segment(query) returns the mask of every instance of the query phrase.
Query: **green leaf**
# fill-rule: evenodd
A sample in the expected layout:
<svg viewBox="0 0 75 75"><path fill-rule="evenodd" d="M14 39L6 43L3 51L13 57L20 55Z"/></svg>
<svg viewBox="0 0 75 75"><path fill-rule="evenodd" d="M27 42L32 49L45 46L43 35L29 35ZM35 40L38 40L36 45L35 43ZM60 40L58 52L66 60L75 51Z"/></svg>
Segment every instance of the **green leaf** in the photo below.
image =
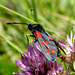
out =
<svg viewBox="0 0 75 75"><path fill-rule="evenodd" d="M18 69L15 64L9 62L5 60L0 60L0 75L13 75L13 72L18 72Z"/></svg>
<svg viewBox="0 0 75 75"><path fill-rule="evenodd" d="M1 36L4 40L5 39L6 42L15 49L19 52L23 53L21 49L17 46L15 45L10 41L3 35L0 34L0 38Z"/></svg>

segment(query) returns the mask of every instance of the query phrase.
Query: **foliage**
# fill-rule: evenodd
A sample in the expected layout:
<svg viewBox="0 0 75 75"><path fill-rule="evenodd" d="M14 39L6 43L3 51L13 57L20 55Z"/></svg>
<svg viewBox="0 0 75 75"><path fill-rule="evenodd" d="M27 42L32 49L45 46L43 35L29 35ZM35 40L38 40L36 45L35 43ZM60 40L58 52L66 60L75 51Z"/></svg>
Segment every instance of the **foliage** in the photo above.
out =
<svg viewBox="0 0 75 75"><path fill-rule="evenodd" d="M56 41L60 38L60 37L65 38L65 37L67 34L70 35L70 32L72 27L75 28L74 25L75 27L75 0L4 0L0 1L0 68L1 66L0 71L0 75L12 75L12 72L18 72L14 65L15 61L15 59L19 59L20 58L20 54L18 53L22 52L27 53L27 49L26 44L27 46L27 40L26 35L31 34L31 32L29 31L27 26L25 25L8 25L5 23L10 22L16 22L27 23L29 24L31 20L31 18L30 9L32 8L36 9L33 12L33 23L37 23L41 24L46 31L54 37ZM32 41L35 39L31 37L29 37L29 43L32 44ZM73 34L75 31L75 30L73 30Z"/></svg>

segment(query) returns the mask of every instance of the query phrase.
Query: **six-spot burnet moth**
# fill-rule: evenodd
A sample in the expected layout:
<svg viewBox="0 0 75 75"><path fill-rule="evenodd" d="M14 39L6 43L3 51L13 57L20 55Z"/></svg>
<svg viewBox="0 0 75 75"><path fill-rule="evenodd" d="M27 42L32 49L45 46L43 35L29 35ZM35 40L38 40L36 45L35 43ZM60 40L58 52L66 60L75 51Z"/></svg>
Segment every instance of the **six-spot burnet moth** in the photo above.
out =
<svg viewBox="0 0 75 75"><path fill-rule="evenodd" d="M28 29L32 32L33 36L36 38L40 45L44 54L49 61L54 62L56 58L56 57L60 56L59 47L64 53L65 54L66 54L62 48L60 46L53 38L51 35L46 32L40 24L32 24L32 10L34 9L29 10L31 11L31 24L22 23L12 22L6 24L24 24L28 25Z"/></svg>

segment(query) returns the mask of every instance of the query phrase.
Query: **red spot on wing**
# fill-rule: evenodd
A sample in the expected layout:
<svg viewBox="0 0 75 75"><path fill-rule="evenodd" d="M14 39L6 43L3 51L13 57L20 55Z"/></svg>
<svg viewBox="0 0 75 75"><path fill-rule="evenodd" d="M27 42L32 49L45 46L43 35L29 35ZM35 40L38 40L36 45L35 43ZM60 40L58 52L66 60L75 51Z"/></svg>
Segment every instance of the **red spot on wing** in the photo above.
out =
<svg viewBox="0 0 75 75"><path fill-rule="evenodd" d="M42 34L38 31L36 31L37 36L40 38L42 37Z"/></svg>
<svg viewBox="0 0 75 75"><path fill-rule="evenodd" d="M51 53L54 54L55 52L55 50L51 50Z"/></svg>
<svg viewBox="0 0 75 75"><path fill-rule="evenodd" d="M48 34L49 39L53 40L53 38L49 35Z"/></svg>
<svg viewBox="0 0 75 75"><path fill-rule="evenodd" d="M46 49L46 53L49 53L49 49Z"/></svg>
<svg viewBox="0 0 75 75"><path fill-rule="evenodd" d="M37 35L35 31L34 34L37 39Z"/></svg>
<svg viewBox="0 0 75 75"><path fill-rule="evenodd" d="M46 42L45 40L45 44L48 45L49 41L47 40Z"/></svg>
<svg viewBox="0 0 75 75"><path fill-rule="evenodd" d="M44 43L42 42L39 44L44 45Z"/></svg>

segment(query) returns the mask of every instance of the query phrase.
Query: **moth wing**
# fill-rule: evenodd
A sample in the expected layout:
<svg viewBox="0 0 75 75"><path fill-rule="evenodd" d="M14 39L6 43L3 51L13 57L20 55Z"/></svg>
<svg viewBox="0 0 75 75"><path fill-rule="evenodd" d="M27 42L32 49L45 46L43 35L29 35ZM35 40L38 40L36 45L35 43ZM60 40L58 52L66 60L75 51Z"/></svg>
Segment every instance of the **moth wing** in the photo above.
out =
<svg viewBox="0 0 75 75"><path fill-rule="evenodd" d="M39 37L37 38L41 46L42 50L44 54L49 61L53 62L53 61L55 61L56 57L57 57L57 47L56 44L54 43L54 41L51 40L50 37L49 37L50 35L49 34L48 35L44 33L40 33L41 34L41 37ZM46 41L48 42L46 43ZM54 51L52 52L52 51ZM37 34L37 33L36 33ZM38 36L38 35L37 35ZM48 36L49 35L49 36ZM48 44L47 43L48 43ZM54 53L53 53L54 52Z"/></svg>

